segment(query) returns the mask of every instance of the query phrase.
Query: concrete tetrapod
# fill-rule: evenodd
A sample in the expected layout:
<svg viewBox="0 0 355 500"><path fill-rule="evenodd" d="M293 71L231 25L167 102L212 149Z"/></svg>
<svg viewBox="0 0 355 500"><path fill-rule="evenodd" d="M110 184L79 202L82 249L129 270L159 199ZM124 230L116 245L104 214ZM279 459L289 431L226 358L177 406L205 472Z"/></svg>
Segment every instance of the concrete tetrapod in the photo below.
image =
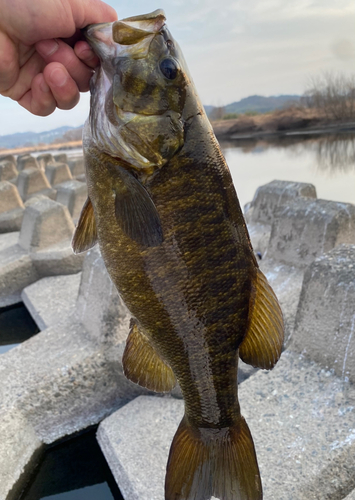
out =
<svg viewBox="0 0 355 500"><path fill-rule="evenodd" d="M342 245L321 256L310 265L305 273L299 305L296 317L294 332L290 348L303 354L327 368L332 370L341 378L355 383L355 245Z"/></svg>
<svg viewBox="0 0 355 500"><path fill-rule="evenodd" d="M121 359L128 330L130 318L114 287L110 288L110 280L102 262L98 249L92 249L86 256L77 309L73 314L54 326L44 330L17 347L0 356L0 499L17 500L25 476L17 483L31 457L38 453L43 444L48 444L96 423L135 397L149 392L132 383L123 375ZM101 314L98 318L92 304L98 304Z"/></svg>
<svg viewBox="0 0 355 500"><path fill-rule="evenodd" d="M71 238L74 230L74 226L67 208L60 204L46 198L35 199L26 207L20 233L12 233L1 235L0 242L0 308L21 301L21 290L41 277L54 275L73 274L81 271L84 255L74 255L71 249Z"/></svg>
<svg viewBox="0 0 355 500"><path fill-rule="evenodd" d="M355 487L354 463L355 445L354 433L355 401L355 389L348 384L345 388L343 381L331 373L293 353L285 351L272 373L260 371L239 386L239 396L242 414L248 423L254 440L263 483L264 500L340 500ZM142 396L123 407L100 424L97 438L125 500L163 500L165 470L171 441L183 414L183 402L172 398L156 398Z"/></svg>

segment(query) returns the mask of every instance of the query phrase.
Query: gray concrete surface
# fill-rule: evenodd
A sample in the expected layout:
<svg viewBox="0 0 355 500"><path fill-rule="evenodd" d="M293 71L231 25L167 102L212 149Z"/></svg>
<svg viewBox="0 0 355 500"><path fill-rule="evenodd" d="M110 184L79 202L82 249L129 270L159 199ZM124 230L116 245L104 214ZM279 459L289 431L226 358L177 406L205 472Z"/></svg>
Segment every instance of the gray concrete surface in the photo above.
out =
<svg viewBox="0 0 355 500"><path fill-rule="evenodd" d="M68 157L66 153L59 153L55 155L54 156L54 160L57 162L64 163L68 163Z"/></svg>
<svg viewBox="0 0 355 500"><path fill-rule="evenodd" d="M296 200L300 198L307 198L316 199L316 192L315 188L312 184L275 180L274 181L259 187L256 192L253 199L249 205L246 214L247 222L257 222L270 225L273 223L275 215L275 210L280 206L287 206L291 204Z"/></svg>
<svg viewBox="0 0 355 500"><path fill-rule="evenodd" d="M336 374L344 379L348 378L355 384L355 245L342 245L318 258L310 265L305 274L295 323L295 327L290 348L302 353L329 369L334 370Z"/></svg>
<svg viewBox="0 0 355 500"><path fill-rule="evenodd" d="M16 166L16 164L11 161L6 160L4 161L0 161L0 181L9 181L14 179L17 177L18 173Z"/></svg>
<svg viewBox="0 0 355 500"><path fill-rule="evenodd" d="M292 204L278 207L275 211L275 219L273 223L268 249L266 255L281 263L304 268L320 255L343 243L355 243L355 205L318 199L297 199Z"/></svg>
<svg viewBox="0 0 355 500"><path fill-rule="evenodd" d="M0 249L0 307L21 301L21 290L42 277L64 274L74 274L81 270L84 254L74 255L71 248L71 239L74 229L72 220L66 207L47 198L32 199L26 208L20 233L11 233L2 235Z"/></svg>
<svg viewBox="0 0 355 500"><path fill-rule="evenodd" d="M45 174L51 186L55 188L59 184L72 179L72 175L68 166L66 163L55 162L47 164L45 170Z"/></svg>
<svg viewBox="0 0 355 500"><path fill-rule="evenodd" d="M6 493L16 482L25 462L40 443L52 443L60 438L85 428L98 422L136 396L149 393L126 379L123 374L121 360L124 347L124 341L128 333L128 321L123 321L116 315L110 319L110 331L106 331L104 338L99 334L107 325L98 325L95 336L93 331L88 332L76 313L51 327L44 330L24 343L0 356L0 400L1 414L5 416L0 419L0 435L3 436L5 426L9 435L17 435L18 420L22 419L21 429L25 432L27 428L31 430L27 454L16 453L11 440L0 441L2 460L13 453L10 475L0 467L0 492L5 492L1 498L6 498ZM89 303L84 315L88 323L90 314L93 320L97 321L95 311L90 311L91 305L96 302L106 303L107 289L99 286L99 282L93 282L91 287L81 289ZM80 297L82 307L85 299ZM90 254L87 263L91 265Z"/></svg>
<svg viewBox="0 0 355 500"><path fill-rule="evenodd" d="M355 490L353 490L350 494L346 496L347 497L343 499L345 500L355 500Z"/></svg>
<svg viewBox="0 0 355 500"><path fill-rule="evenodd" d="M67 208L61 204L49 199L40 199L31 204L26 208L19 238L19 245L26 250L32 252L44 249L62 241L71 239L75 228Z"/></svg>
<svg viewBox="0 0 355 500"><path fill-rule="evenodd" d="M31 168L37 168L38 170L38 164L36 158L29 154L22 154L17 157L17 169L19 172L26 169Z"/></svg>
<svg viewBox="0 0 355 500"><path fill-rule="evenodd" d="M57 194L56 201L68 207L68 209L73 219L76 220L79 218L81 210L86 200L87 196L87 188L86 184L73 179L58 185L57 188Z"/></svg>
<svg viewBox="0 0 355 500"><path fill-rule="evenodd" d="M65 320L74 313L81 279L81 273L76 273L78 274L54 276L43 278L24 288L21 294L21 298L32 317L40 329L43 330Z"/></svg>
<svg viewBox="0 0 355 500"><path fill-rule="evenodd" d="M51 153L45 153L37 156L36 158L38 165L41 170L45 171L47 164L52 163L55 161Z"/></svg>
<svg viewBox="0 0 355 500"><path fill-rule="evenodd" d="M247 421L254 439L263 483L264 500L340 500L355 487L354 463L355 443L355 389L331 373L293 353L286 352L271 373L260 371L239 386L239 396L242 412ZM116 480L126 500L164 500L163 492L166 462L172 438L180 421L183 411L183 401L166 398L139 397L102 422L98 432L98 440Z"/></svg>
<svg viewBox="0 0 355 500"><path fill-rule="evenodd" d="M16 231L20 229L23 217L24 209L24 205L16 187L11 183L7 181L0 182L0 233L4 233Z"/></svg>
<svg viewBox="0 0 355 500"><path fill-rule="evenodd" d="M43 171L38 168L31 167L20 172L17 178L17 187L20 195L23 201L25 201L31 197L37 194L43 194L53 199L55 198L56 193L54 189L52 189Z"/></svg>
<svg viewBox="0 0 355 500"><path fill-rule="evenodd" d="M85 173L84 158L82 157L74 157L73 159L69 160L68 164L70 169L73 176L73 177L77 177L77 176Z"/></svg>
<svg viewBox="0 0 355 500"><path fill-rule="evenodd" d="M0 449L0 500L7 500L8 493L12 488L14 484L14 479L18 479L23 472L27 464L31 459L35 453L42 445L41 441L36 435L34 430L30 423L24 417L19 410L0 411L1 430Z"/></svg>

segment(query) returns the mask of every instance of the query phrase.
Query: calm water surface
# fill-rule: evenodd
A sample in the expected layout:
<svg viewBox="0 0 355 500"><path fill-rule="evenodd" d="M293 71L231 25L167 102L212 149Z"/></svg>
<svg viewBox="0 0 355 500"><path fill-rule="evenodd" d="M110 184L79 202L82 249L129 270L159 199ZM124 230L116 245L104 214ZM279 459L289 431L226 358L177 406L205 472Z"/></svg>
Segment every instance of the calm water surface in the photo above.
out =
<svg viewBox="0 0 355 500"><path fill-rule="evenodd" d="M329 136L321 138L314 138L302 139L289 137L283 140L270 143L259 141L236 141L225 143L221 141L221 146L232 174L234 184L242 207L252 199L258 187L273 180L283 180L310 183L315 185L318 198L351 203L355 203L355 134L343 134L339 136Z"/></svg>

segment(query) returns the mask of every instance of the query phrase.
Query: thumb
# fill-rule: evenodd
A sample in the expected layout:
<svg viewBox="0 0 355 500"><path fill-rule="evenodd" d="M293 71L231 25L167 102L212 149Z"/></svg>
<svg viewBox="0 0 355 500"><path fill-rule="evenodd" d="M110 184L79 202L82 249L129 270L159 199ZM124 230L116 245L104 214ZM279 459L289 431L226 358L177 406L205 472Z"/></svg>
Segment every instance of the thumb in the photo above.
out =
<svg viewBox="0 0 355 500"><path fill-rule="evenodd" d="M72 11L73 17L77 28L83 28L90 24L112 22L117 20L117 14L115 10L110 6L100 0L85 0L82 4L81 9L77 11L77 7L78 3L70 0Z"/></svg>
<svg viewBox="0 0 355 500"><path fill-rule="evenodd" d="M0 30L0 93L6 92L8 90L14 85L18 77L19 71L19 66L18 53L14 44L10 38L4 33Z"/></svg>

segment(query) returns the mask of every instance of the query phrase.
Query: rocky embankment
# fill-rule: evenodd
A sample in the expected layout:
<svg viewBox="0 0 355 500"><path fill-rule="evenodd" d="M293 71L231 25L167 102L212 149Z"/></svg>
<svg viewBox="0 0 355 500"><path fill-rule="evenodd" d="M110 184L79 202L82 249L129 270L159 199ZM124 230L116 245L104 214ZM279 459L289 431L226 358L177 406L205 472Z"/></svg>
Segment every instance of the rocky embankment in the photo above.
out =
<svg viewBox="0 0 355 500"><path fill-rule="evenodd" d="M1 304L10 304L21 297L42 331L24 343L0 356L0 499L16 499L34 463L48 444L101 421L97 438L125 500L163 500L165 468L171 441L183 413L183 404L178 391L163 397L150 393L127 380L123 375L121 359L129 327L129 314L109 278L97 246L87 252L83 262L61 265L61 250L66 254L77 213L73 207L80 197L71 178L55 183L53 171L66 171L64 159L56 159L55 167L33 166L12 172L13 177L0 182L0 192L11 192L8 198L1 197L1 220L5 220L0 237L0 283L7 282L0 292ZM312 184L274 181L258 189L252 201L246 208L246 218L255 250L261 258L259 262L280 300L286 322L285 349L276 367L270 372L255 370L241 363L239 393L242 412L250 427L254 439L262 477L265 500L355 499L355 310L355 205L319 200ZM30 182L18 181L22 171L27 180L38 174L47 192L39 196L29 190ZM23 274L17 260L27 262L32 271ZM14 209L22 211L22 221L11 214ZM66 196L60 195L64 181Z"/></svg>

